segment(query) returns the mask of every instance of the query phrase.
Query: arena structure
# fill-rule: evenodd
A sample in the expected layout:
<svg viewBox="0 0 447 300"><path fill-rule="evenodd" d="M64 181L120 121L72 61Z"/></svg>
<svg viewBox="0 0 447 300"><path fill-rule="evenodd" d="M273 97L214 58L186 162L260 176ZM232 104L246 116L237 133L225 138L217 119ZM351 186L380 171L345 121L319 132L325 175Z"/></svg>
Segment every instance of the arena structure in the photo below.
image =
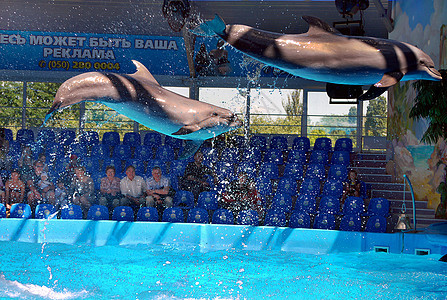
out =
<svg viewBox="0 0 447 300"><path fill-rule="evenodd" d="M301 165L301 172L294 180L297 185L292 196L292 205L283 223L270 223L283 226L289 224L303 181L310 172L309 165L320 150L324 150L320 193L324 193L333 166L355 169L364 183L362 197L367 200L363 213L367 213L370 199L386 198L390 207L387 216L388 232L393 231L403 208L410 218L415 210L418 230L438 221L433 217L441 196L435 191L445 175L440 168L446 163L441 156L446 145L424 145L419 142L426 125L409 120L407 104L412 102L415 96L410 83L399 84L385 94L387 114L368 113L368 103L349 99L330 99L326 94L326 84L294 77L249 59L227 45L225 49L228 53L227 71L223 74L214 69L209 73L199 74L194 61L202 44L209 50L217 49L217 39L194 36L189 29L202 22L213 19L216 12L229 24L243 24L268 31L284 33L304 33L308 25L300 18L303 14L318 17L345 34L389 38L417 45L432 57L438 69L445 68L445 7L434 0L416 1L370 1L369 7L350 16L339 13L334 1L190 1L190 11L184 27L176 33L163 13L163 1L40 1L3 1L0 5L0 79L4 82L2 92L10 92L21 100L20 106L3 100L1 107L10 109L11 115L2 117L2 124L12 145L11 151L20 151L21 144L31 143L36 156L43 149L51 149L50 144L62 144L62 152L56 155L61 162L54 174L63 164L63 157L73 154L85 157L86 167L102 171L111 159L118 158L123 169L143 146L152 147L151 137L155 137L157 147L143 160L142 175L147 174L154 159L165 159L167 174L173 171L171 160L181 151L182 143L156 134L133 121L112 115L97 117L105 108L83 103L73 108L73 112L44 128L40 127L42 117L32 111L46 112L51 105L54 95L36 96L36 83L60 83L83 72L96 71L126 74L136 72L131 60L138 60L146 66L160 84L192 98L235 110L245 121L243 130L218 138L206 145L204 152L209 155L216 172L224 174L228 163L237 172L236 166L243 164L245 146L250 145L260 152L254 175L259 177L264 167L273 166L269 180L273 187L266 195L272 202L277 191L289 178L288 173L293 164ZM298 89L299 108L288 112L288 105L271 99L280 96L286 98ZM99 160L92 156L95 150L106 144L111 147L110 155ZM303 158L291 159L300 147L300 140L309 145ZM403 174L408 174L415 187L414 194L404 182ZM417 7L434 7L421 17ZM297 122L282 123L275 120L291 118ZM362 216L361 230L365 230L367 217ZM437 161L429 166L425 161L431 156ZM340 107L345 107L346 112L337 113ZM311 218L314 223L317 214L315 210ZM340 228L340 219L333 228ZM94 174L97 181L102 173ZM346 161L345 150L349 153Z"/></svg>

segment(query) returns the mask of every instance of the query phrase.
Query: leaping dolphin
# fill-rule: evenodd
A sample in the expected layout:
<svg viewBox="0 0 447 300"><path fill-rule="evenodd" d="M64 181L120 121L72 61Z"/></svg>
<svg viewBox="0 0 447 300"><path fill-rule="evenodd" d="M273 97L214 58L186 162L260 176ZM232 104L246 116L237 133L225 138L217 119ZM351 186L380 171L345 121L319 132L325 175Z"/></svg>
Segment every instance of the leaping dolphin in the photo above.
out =
<svg viewBox="0 0 447 300"><path fill-rule="evenodd" d="M188 157L194 153L205 140L237 128L241 126L241 122L234 113L226 109L185 97L161 87L144 65L137 61L133 61L137 69L135 74L120 75L112 73L89 72L70 78L59 87L52 106L46 115L44 123L49 119L54 112L74 104L86 101L91 101L101 103L137 122L158 132L177 138L188 140L185 149L182 154L182 158Z"/></svg>
<svg viewBox="0 0 447 300"><path fill-rule="evenodd" d="M244 25L227 25L217 14L214 19L201 24L193 30L194 34L209 36L217 35L239 51L267 65L275 67L296 76L317 81L336 84L361 86L366 85L372 85L369 90L357 99L366 100L376 98L397 82L409 80L441 80L441 75L435 68L432 59L425 53L416 47L406 43L391 40L368 37L347 36L343 35L323 21L317 18L309 16L302 17L309 25L308 32L301 34L283 34L264 31Z"/></svg>

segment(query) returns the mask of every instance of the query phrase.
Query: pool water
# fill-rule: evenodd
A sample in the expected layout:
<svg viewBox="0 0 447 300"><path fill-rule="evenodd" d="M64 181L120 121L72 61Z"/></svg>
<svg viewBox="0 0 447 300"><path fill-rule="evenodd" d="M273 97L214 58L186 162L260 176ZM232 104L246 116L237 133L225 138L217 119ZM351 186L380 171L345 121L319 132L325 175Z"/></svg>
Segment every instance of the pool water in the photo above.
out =
<svg viewBox="0 0 447 300"><path fill-rule="evenodd" d="M438 261L439 255L418 256L368 252L360 253L313 255L278 251L252 251L236 250L201 252L195 248L174 248L166 246L105 246L0 242L0 298L41 299L447 299L447 264Z"/></svg>

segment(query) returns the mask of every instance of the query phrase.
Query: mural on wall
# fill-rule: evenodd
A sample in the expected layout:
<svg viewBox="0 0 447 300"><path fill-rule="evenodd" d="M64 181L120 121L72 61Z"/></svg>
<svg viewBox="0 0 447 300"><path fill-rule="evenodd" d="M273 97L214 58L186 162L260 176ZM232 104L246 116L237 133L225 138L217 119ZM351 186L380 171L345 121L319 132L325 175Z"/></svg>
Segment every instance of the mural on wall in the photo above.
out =
<svg viewBox="0 0 447 300"><path fill-rule="evenodd" d="M440 202L440 184L445 181L445 177L447 161L447 145L445 140L439 140L436 145L429 145L419 142L428 126L427 121L423 120L416 121L408 116L414 104L416 93L410 81L395 86L391 92L388 110L388 140L388 153L392 154L389 161L387 170L397 178L402 178L403 174L407 174L412 182L414 189L416 200L427 201L429 208L436 208ZM429 55L435 63L438 69L447 69L447 2L443 0L398 0L394 2L395 28L390 34L390 39L404 41L417 46ZM426 12L421 15L421 11Z"/></svg>

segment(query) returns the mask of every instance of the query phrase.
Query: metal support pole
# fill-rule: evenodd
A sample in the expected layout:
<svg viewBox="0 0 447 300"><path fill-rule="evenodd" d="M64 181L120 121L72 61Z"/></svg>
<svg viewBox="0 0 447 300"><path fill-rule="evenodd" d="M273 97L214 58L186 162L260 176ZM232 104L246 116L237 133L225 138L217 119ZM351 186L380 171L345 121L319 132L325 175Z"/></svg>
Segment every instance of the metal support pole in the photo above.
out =
<svg viewBox="0 0 447 300"><path fill-rule="evenodd" d="M308 91L307 89L303 89L303 105L301 121L301 135L302 137L306 137L307 135L307 127L308 109Z"/></svg>
<svg viewBox="0 0 447 300"><path fill-rule="evenodd" d="M246 100L246 106L244 124L244 134L245 142L248 146L249 141L250 131L250 110L251 104L250 89L250 85L249 83L247 87Z"/></svg>

